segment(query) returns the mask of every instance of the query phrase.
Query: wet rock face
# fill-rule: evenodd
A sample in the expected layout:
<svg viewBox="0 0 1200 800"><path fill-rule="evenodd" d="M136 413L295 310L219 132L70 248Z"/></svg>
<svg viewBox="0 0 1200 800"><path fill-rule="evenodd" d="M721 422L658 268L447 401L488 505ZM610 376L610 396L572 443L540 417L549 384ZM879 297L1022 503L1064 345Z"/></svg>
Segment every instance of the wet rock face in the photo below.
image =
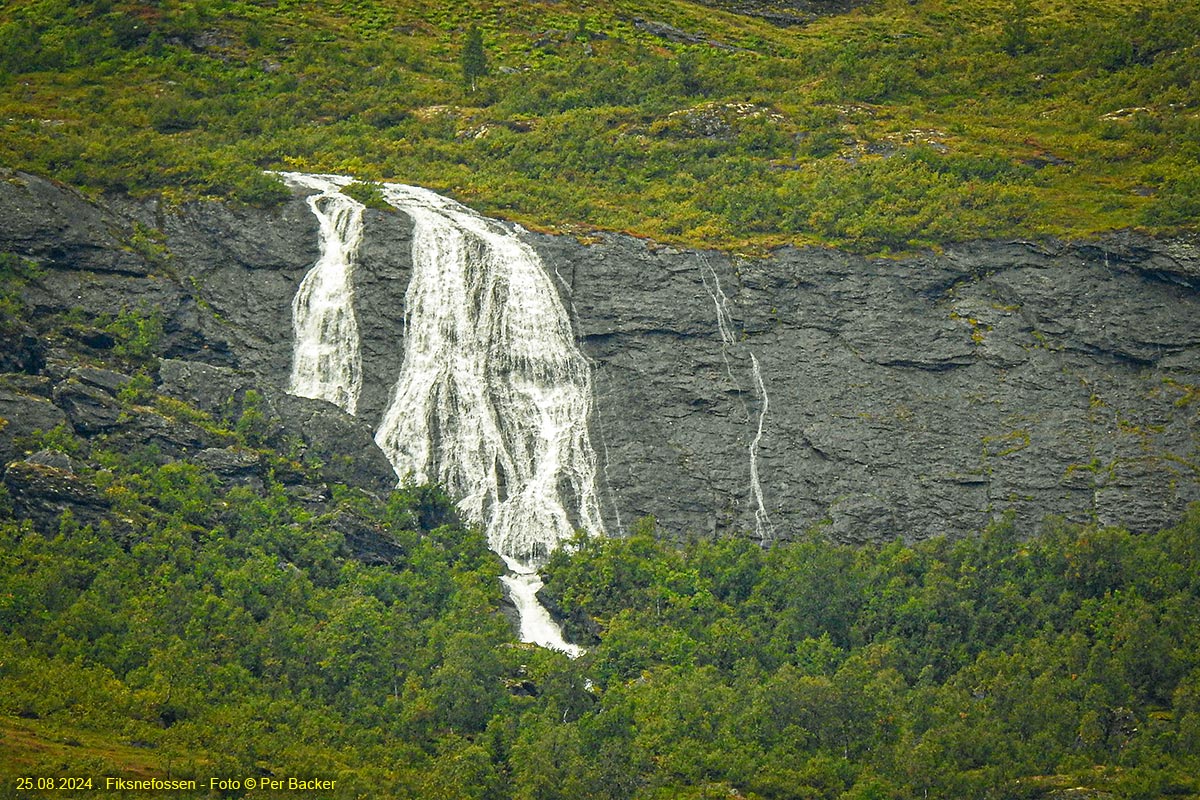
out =
<svg viewBox="0 0 1200 800"><path fill-rule="evenodd" d="M1151 530L1173 522L1198 492L1200 389L1200 256L1195 241L1116 236L1090 244L976 243L900 260L871 260L823 249L782 250L761 261L662 247L620 235L586 246L569 237L529 236L556 278L585 353L594 364L593 441L601 462L605 521L613 533L650 513L670 535L751 535L784 540L820 523L837 539L854 542L970 533L1009 510L1030 530L1051 514ZM411 272L411 224L403 214L369 211L353 285L362 341L364 384L356 420L328 404L287 397L292 342L291 304L297 285L317 257L317 223L301 197L265 212L205 202L170 211L128 203L93 205L36 179L0 183L0 212L17 221L0 233L0 250L24 254L51 268L53 276L28 287L27 300L40 314L82 307L109 314L149 306L163 310L168 358L160 362L158 390L218 415L240 406L251 388L262 395L269 437L297 436L326 463L332 479L382 491L395 479L372 437L404 359L404 294ZM133 425L115 410L113 374L68 370L53 376L0 382L0 448L31 431L65 423L88 435L156 437L162 452L205 463L231 481L256 481L256 467L224 444L172 426ZM171 258L167 267L129 265L136 254L108 253L137 220L160 231ZM62 494L56 465L21 466L11 480ZM320 502L324 489L296 486Z"/></svg>
<svg viewBox="0 0 1200 800"><path fill-rule="evenodd" d="M1114 237L1100 244L1045 247L1021 243L979 243L903 260L865 260L828 250L784 250L765 260L733 261L714 254L681 252L616 237L590 249L547 238L540 243L567 282L586 351L597 363L598 423L606 446L609 488L625 520L652 513L670 530L703 534L756 529L749 452L762 420L756 467L768 523L757 526L762 537L785 538L819 522L843 542L962 534L1010 510L1030 529L1051 514L1148 530L1170 523L1188 502L1197 500L1198 411L1194 387L1200 374L1200 253L1193 242ZM732 324L734 342L723 342L718 326L716 280ZM752 372L752 356L761 368L762 392Z"/></svg>

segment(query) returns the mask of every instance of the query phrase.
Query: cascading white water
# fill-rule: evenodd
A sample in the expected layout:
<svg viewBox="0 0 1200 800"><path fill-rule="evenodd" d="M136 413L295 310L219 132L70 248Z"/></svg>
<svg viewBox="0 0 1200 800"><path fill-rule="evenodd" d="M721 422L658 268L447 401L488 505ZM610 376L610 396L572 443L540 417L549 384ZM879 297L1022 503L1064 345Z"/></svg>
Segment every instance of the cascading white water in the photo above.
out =
<svg viewBox="0 0 1200 800"><path fill-rule="evenodd" d="M396 184L382 184L384 199L413 219L413 273L405 299L404 362L389 405L376 432L376 441L392 462L400 480L440 481L458 500L465 518L486 528L489 544L513 571L503 579L521 616L521 639L578 656L583 650L564 641L559 629L535 597L541 583L536 568L579 528L596 535L605 533L595 488L596 460L587 429L592 400L590 367L575 344L567 314L537 254L513 231L429 190ZM320 223L321 257L306 276L294 301L295 354L290 392L332 401L354 414L362 382L358 330L353 312L351 275L362 233L362 205L339 192L353 180L345 176L279 173L290 185L314 191L307 201Z"/></svg>
<svg viewBox="0 0 1200 800"><path fill-rule="evenodd" d="M722 289L716 272L706 257L701 255L701 274L702 282L714 303L718 329L723 345L723 354L725 347L735 344L732 319L728 309L728 300Z"/></svg>
<svg viewBox="0 0 1200 800"><path fill-rule="evenodd" d="M510 597L520 616L520 637L522 641L534 643L550 649L561 651L574 659L584 653L583 648L565 641L560 628L537 598L537 592L544 586L536 571L530 571L509 558L504 559L512 571L501 579L508 589Z"/></svg>
<svg viewBox="0 0 1200 800"><path fill-rule="evenodd" d="M339 192L349 179L284 172L282 176L291 185L320 192L308 197L307 202L319 222L320 257L304 278L293 300L293 359L289 393L332 402L351 414L355 414L362 383L362 373L359 332L352 301L352 271L362 236L363 204Z"/></svg>
<svg viewBox="0 0 1200 800"><path fill-rule="evenodd" d="M749 447L751 492L756 505L754 516L756 533L763 544L768 543L772 528L766 509L758 471L758 450L762 439L765 420L769 409L769 401L758 360L754 354L750 353L753 375L756 383L761 405L757 423L757 429Z"/></svg>
<svg viewBox="0 0 1200 800"><path fill-rule="evenodd" d="M596 459L586 426L591 408L591 378L588 364L576 347L567 314L537 254L512 231L430 190L385 183L384 198L413 219L413 273L406 297L405 357L400 376L375 438L402 477L439 481L453 494L467 518L485 526L490 546L520 572L530 574L560 544L572 537L577 526L591 533L604 533L595 487Z"/></svg>
<svg viewBox="0 0 1200 800"><path fill-rule="evenodd" d="M760 403L757 427L749 447L750 497L755 506L754 515L755 533L764 544L770 540L772 528L766 508L758 470L758 450L762 439L765 420L769 409L769 400L757 358L753 352L749 352L752 373ZM714 303L718 330L722 343L721 352L728 376L735 386L741 387L732 370L727 352L736 344L732 319L728 306L728 299L722 289L715 270L706 258L702 257L700 270L703 285ZM750 413L743 400L743 410L749 423Z"/></svg>

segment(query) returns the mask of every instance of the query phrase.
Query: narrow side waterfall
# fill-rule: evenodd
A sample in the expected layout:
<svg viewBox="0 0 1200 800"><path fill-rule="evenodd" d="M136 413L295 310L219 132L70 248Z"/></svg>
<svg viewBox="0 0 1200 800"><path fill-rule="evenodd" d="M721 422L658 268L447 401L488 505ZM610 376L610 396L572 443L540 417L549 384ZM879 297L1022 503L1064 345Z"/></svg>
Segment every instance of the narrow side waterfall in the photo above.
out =
<svg viewBox="0 0 1200 800"><path fill-rule="evenodd" d="M349 181L297 173L286 173L282 176L291 185L320 192L308 197L307 202L319 222L320 257L304 278L293 300L293 363L288 391L297 395L332 402L351 414L355 414L362 384L362 372L359 334L352 301L352 271L362 237L362 204L338 191Z"/></svg>
<svg viewBox="0 0 1200 800"><path fill-rule="evenodd" d="M750 359L751 370L760 404L757 426L749 445L750 500L754 505L754 521L755 533L764 544L768 543L772 534L772 526L766 508L758 470L758 450L761 443L765 421L769 408L769 400L757 357L746 347ZM706 258L702 258L700 271L702 282L714 304L718 331L721 341L721 354L730 380L740 389L740 384L733 372L728 351L736 345L733 320L728 307L728 299L722 289L715 270ZM743 401L742 405L746 418L746 424L750 423L750 410Z"/></svg>
<svg viewBox="0 0 1200 800"><path fill-rule="evenodd" d="M761 406L757 422L757 429L749 447L751 494L755 502L755 530L761 541L766 545L772 532L772 526L765 506L763 494L758 472L758 451L763 434L764 425L769 408L769 400L757 358L751 351L750 355L753 375L756 383Z"/></svg>
<svg viewBox="0 0 1200 800"><path fill-rule="evenodd" d="M565 641L560 629L547 610L538 600L536 594L544 585L536 572L523 571L521 567L506 558L505 560L514 571L501 579L509 590L509 595L518 612L520 619L520 627L519 636L522 641L535 643L545 647L563 652L572 658L576 658L584 653L583 648Z"/></svg>
<svg viewBox="0 0 1200 800"><path fill-rule="evenodd" d="M587 426L592 401L590 368L576 345L565 309L538 255L513 231L431 191L387 183L384 198L414 219L413 273L406 297L405 360L390 403L375 438L402 477L442 482L458 501L466 517L486 527L489 545L517 571L529 574L579 528L598 534L604 531L595 489L596 461Z"/></svg>
<svg viewBox="0 0 1200 800"><path fill-rule="evenodd" d="M723 346L723 355L726 347L734 345L736 340L733 331L733 323L728 308L728 300L721 287L720 282L715 270L705 256L701 256L701 274L702 282L709 294L714 304L718 329Z"/></svg>

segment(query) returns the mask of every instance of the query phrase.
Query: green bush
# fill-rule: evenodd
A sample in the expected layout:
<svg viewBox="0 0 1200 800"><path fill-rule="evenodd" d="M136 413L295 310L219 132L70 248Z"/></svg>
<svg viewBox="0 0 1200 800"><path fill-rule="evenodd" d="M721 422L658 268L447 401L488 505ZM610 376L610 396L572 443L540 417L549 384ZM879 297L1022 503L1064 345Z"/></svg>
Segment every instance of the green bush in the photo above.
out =
<svg viewBox="0 0 1200 800"><path fill-rule="evenodd" d="M381 187L378 183L356 181L343 188L342 193L358 201L368 208L387 211L395 210L384 198Z"/></svg>
<svg viewBox="0 0 1200 800"><path fill-rule="evenodd" d="M1182 169L1165 180L1153 203L1149 205L1143 213L1143 221L1148 224L1158 226L1167 226L1195 224L1200 218L1200 169L1193 167Z"/></svg>
<svg viewBox="0 0 1200 800"><path fill-rule="evenodd" d="M162 312L158 309L147 311L125 309L103 328L113 336L116 343L113 348L114 353L134 361L146 360L156 353L161 343L164 332L164 318Z"/></svg>

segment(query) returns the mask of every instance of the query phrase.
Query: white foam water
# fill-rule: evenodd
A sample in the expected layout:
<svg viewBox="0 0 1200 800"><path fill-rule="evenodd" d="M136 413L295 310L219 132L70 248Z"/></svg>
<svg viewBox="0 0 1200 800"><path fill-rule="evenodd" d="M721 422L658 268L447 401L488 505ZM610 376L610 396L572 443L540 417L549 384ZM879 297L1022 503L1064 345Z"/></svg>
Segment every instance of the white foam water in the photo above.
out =
<svg viewBox="0 0 1200 800"><path fill-rule="evenodd" d="M579 528L592 533L604 533L595 487L596 459L587 429L592 397L590 367L576 346L567 313L539 257L515 232L429 190L385 183L384 198L413 218L413 273L406 297L405 359L391 401L375 438L401 475L420 481L438 480L451 492L468 518L485 526L490 547L516 564L533 570Z"/></svg>
<svg viewBox="0 0 1200 800"><path fill-rule="evenodd" d="M758 361L754 353L747 346L756 392L760 402L757 425L749 445L750 500L754 505L754 524L756 536L766 545L773 535L773 528L766 507L759 472L758 456L769 406L769 399ZM706 257L702 257L700 272L703 285L714 303L717 327L721 342L721 353L728 377L740 389L740 384L734 374L729 358L729 351L737 346L734 325L728 305L728 299L721 287L716 271ZM749 409L743 400L742 406L748 424L750 420Z"/></svg>
<svg viewBox="0 0 1200 800"><path fill-rule="evenodd" d="M362 204L339 191L349 179L284 172L283 178L293 186L318 191L307 198L308 205L318 220L320 255L303 280L293 300L293 362L288 391L296 395L333 402L351 415L356 412L362 381L360 339L353 304L352 273L362 237Z"/></svg>
<svg viewBox="0 0 1200 800"><path fill-rule="evenodd" d="M530 571L509 559L504 559L512 571L502 578L520 618L520 639L525 642L534 643L546 648L561 651L573 659L583 654L583 648L565 641L560 628L537 598L537 593L544 585L536 571Z"/></svg>
<svg viewBox="0 0 1200 800"><path fill-rule="evenodd" d="M515 230L426 189L396 184L382 184L383 198L413 219L412 276L405 296L404 361L388 406L377 429L375 440L391 461L400 481L439 482L455 497L465 518L484 527L490 547L504 558L511 571L503 580L521 616L521 639L576 656L583 650L568 643L536 595L542 584L536 569L580 529L594 535L605 532L595 487L597 461L587 428L593 402L590 366L576 346L567 313L540 258ZM354 414L361 389L362 373L358 328L353 311L352 274L362 234L362 204L340 193L353 180L345 176L280 173L290 185L313 191L307 202L320 223L321 257L306 276L293 302L295 341L290 392L328 400Z"/></svg>

